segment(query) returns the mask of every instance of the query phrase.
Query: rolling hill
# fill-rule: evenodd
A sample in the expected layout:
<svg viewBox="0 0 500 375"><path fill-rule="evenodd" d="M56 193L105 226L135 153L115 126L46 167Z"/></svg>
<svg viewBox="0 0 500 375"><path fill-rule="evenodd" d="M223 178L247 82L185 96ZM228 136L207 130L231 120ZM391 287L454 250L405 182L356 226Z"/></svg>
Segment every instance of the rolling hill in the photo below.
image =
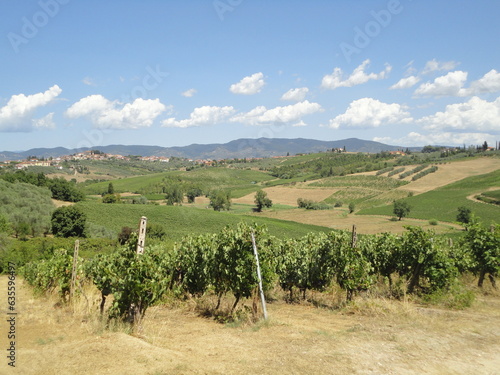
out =
<svg viewBox="0 0 500 375"><path fill-rule="evenodd" d="M354 138L332 141L324 141L300 138L295 139L277 138L262 138L256 139L244 138L221 144L195 144L179 147L170 147L135 145L119 145L97 146L92 148L110 154L176 157L195 159L214 159L237 158L268 157L292 154L322 152L334 148L344 148L350 152L362 152L375 153L383 151L394 151L403 148L382 143ZM37 148L19 152L4 151L0 153L0 161L9 160L21 160L33 155L40 158L59 157L89 150L90 148L69 149L62 147L55 148ZM422 148L412 147L410 151L418 151Z"/></svg>

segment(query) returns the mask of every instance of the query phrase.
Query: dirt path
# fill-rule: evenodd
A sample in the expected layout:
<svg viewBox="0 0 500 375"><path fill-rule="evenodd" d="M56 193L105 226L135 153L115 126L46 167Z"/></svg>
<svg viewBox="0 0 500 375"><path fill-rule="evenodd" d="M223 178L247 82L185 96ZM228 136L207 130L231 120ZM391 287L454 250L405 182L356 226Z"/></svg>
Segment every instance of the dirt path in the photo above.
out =
<svg viewBox="0 0 500 375"><path fill-rule="evenodd" d="M5 356L0 360L0 374L42 375L53 374L91 375L96 374L211 374L475 374L498 374L500 367L500 301L498 294L490 294L480 297L473 308L463 311L422 308L410 303L385 300L364 300L358 296L354 306L343 313L306 305L289 305L282 302L269 303L268 307L270 318L269 323L250 326L233 327L200 317L185 303L173 308L155 307L148 310L141 337L134 337L119 331L113 332L105 329L94 317L98 307L96 295L90 296L93 314L81 313L84 303L79 303L73 312L70 308L54 306L54 300L33 297L18 279L17 285L16 368L9 368ZM7 348L7 319L1 319L1 347ZM7 278L3 275L0 279L0 289L6 291Z"/></svg>
<svg viewBox="0 0 500 375"><path fill-rule="evenodd" d="M466 197L468 199L474 202L486 204L491 204L475 198L478 194L479 195L484 192L496 190L500 190L500 186L495 186L497 187L491 187L484 191L480 193L474 193Z"/></svg>

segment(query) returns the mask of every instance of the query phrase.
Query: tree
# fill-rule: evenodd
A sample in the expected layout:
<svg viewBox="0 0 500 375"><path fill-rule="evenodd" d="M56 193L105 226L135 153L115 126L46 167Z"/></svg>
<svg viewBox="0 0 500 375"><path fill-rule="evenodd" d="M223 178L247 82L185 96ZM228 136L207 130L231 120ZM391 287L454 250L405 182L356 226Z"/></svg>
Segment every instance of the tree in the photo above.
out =
<svg viewBox="0 0 500 375"><path fill-rule="evenodd" d="M182 204L183 198L183 191L180 185L181 184L174 183L167 185L164 189L165 195L166 193L165 198L167 202L167 205Z"/></svg>
<svg viewBox="0 0 500 375"><path fill-rule="evenodd" d="M482 150L485 151L488 149L488 144L485 140L482 146Z"/></svg>
<svg viewBox="0 0 500 375"><path fill-rule="evenodd" d="M102 201L104 203L116 203L120 202L120 195L118 194L107 194L103 196Z"/></svg>
<svg viewBox="0 0 500 375"><path fill-rule="evenodd" d="M52 227L52 233L57 237L86 237L86 215L80 208L73 206L65 206L57 209L53 212L51 221Z"/></svg>
<svg viewBox="0 0 500 375"><path fill-rule="evenodd" d="M402 200L396 200L398 201L394 201L394 205L393 212L398 218L400 220L408 215L411 210L411 207L406 201Z"/></svg>
<svg viewBox="0 0 500 375"><path fill-rule="evenodd" d="M188 203L193 203L195 202L195 198L202 195L203 193L202 189L201 188L196 186L192 186L187 190L186 195Z"/></svg>
<svg viewBox="0 0 500 375"><path fill-rule="evenodd" d="M227 212L230 208L231 204L230 191L216 190L209 194L210 204L211 207L216 211L227 210Z"/></svg>
<svg viewBox="0 0 500 375"><path fill-rule="evenodd" d="M470 209L464 206L460 206L459 208L458 206L458 213L456 219L459 222L463 224L469 224L471 221L472 217L472 213Z"/></svg>
<svg viewBox="0 0 500 375"><path fill-rule="evenodd" d="M76 202L80 201L84 199L84 194L76 188L75 184L62 178L55 178L51 180L48 180L47 184L52 193L52 197L55 199L60 200L71 202Z"/></svg>
<svg viewBox="0 0 500 375"><path fill-rule="evenodd" d="M259 190L255 195L255 199L254 202L257 206L256 210L257 212L261 212L264 207L268 208L272 206L272 200L267 197L267 193L263 190Z"/></svg>
<svg viewBox="0 0 500 375"><path fill-rule="evenodd" d="M112 194L116 193L114 191L114 187L112 182L110 182L108 186L108 189L107 194Z"/></svg>
<svg viewBox="0 0 500 375"><path fill-rule="evenodd" d="M355 204L352 202L351 202L348 207L349 211L349 213L353 213L355 209Z"/></svg>

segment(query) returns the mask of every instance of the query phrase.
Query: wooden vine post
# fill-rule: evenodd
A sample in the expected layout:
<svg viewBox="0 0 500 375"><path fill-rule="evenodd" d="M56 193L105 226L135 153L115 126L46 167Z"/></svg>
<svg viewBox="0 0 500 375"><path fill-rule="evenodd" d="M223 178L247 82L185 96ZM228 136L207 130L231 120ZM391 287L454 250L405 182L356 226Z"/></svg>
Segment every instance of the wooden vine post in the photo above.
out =
<svg viewBox="0 0 500 375"><path fill-rule="evenodd" d="M352 232L352 236L351 247L354 248L355 248L357 244L357 240L356 225L353 225Z"/></svg>
<svg viewBox="0 0 500 375"><path fill-rule="evenodd" d="M259 288L259 292L261 299L262 306L264 318L266 321L268 318L266 304L265 298L263 290L262 280L260 266L258 255L257 247L256 245L254 233L252 231L251 236L254 254L256 261L257 268L257 272Z"/></svg>
<svg viewBox="0 0 500 375"><path fill-rule="evenodd" d="M75 291L77 271L77 266L79 247L79 240L76 240L75 243L73 259L72 270L71 278L70 291L70 301L73 299Z"/></svg>
<svg viewBox="0 0 500 375"><path fill-rule="evenodd" d="M136 250L137 254L142 254L144 253L145 241L146 233L147 217L143 216L142 216L140 220L139 226L138 239Z"/></svg>

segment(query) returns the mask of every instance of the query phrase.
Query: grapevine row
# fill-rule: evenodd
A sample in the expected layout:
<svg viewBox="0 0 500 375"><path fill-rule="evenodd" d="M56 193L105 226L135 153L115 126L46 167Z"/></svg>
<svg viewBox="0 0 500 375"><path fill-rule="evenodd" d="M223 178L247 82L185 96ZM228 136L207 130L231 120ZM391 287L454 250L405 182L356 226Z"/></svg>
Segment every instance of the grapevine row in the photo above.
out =
<svg viewBox="0 0 500 375"><path fill-rule="evenodd" d="M255 233L262 273L264 290L268 290L278 284L293 299L294 293L301 292L304 296L307 290L323 291L335 283L345 290L347 300L351 300L357 291L369 289L379 278L385 278L391 286L394 274L406 281L408 293L426 293L448 288L462 272L472 272L480 276L480 284L488 273L492 279L500 271L500 225L491 232L477 223L470 224L463 238L454 246L419 227L406 227L406 232L400 235L386 233L362 236L354 244L350 232L342 231L307 235L301 238L281 240L269 235L265 227L241 223L233 227L228 226L218 233L186 237L170 251L163 245L148 247L142 256L135 253L136 237L132 237L128 244L108 255L100 255L88 260L79 259L78 278L93 282L103 295L102 309L106 296L113 293L114 301L109 310L109 317L139 323L148 307L158 302L169 289L177 295L190 295L198 297L210 292L218 296L218 306L223 295L230 294L234 296L233 311L242 298L250 298L258 283L250 233ZM49 260L27 264L23 271L26 281L42 292L57 290L63 300L68 296L73 258L66 250L60 250Z"/></svg>

